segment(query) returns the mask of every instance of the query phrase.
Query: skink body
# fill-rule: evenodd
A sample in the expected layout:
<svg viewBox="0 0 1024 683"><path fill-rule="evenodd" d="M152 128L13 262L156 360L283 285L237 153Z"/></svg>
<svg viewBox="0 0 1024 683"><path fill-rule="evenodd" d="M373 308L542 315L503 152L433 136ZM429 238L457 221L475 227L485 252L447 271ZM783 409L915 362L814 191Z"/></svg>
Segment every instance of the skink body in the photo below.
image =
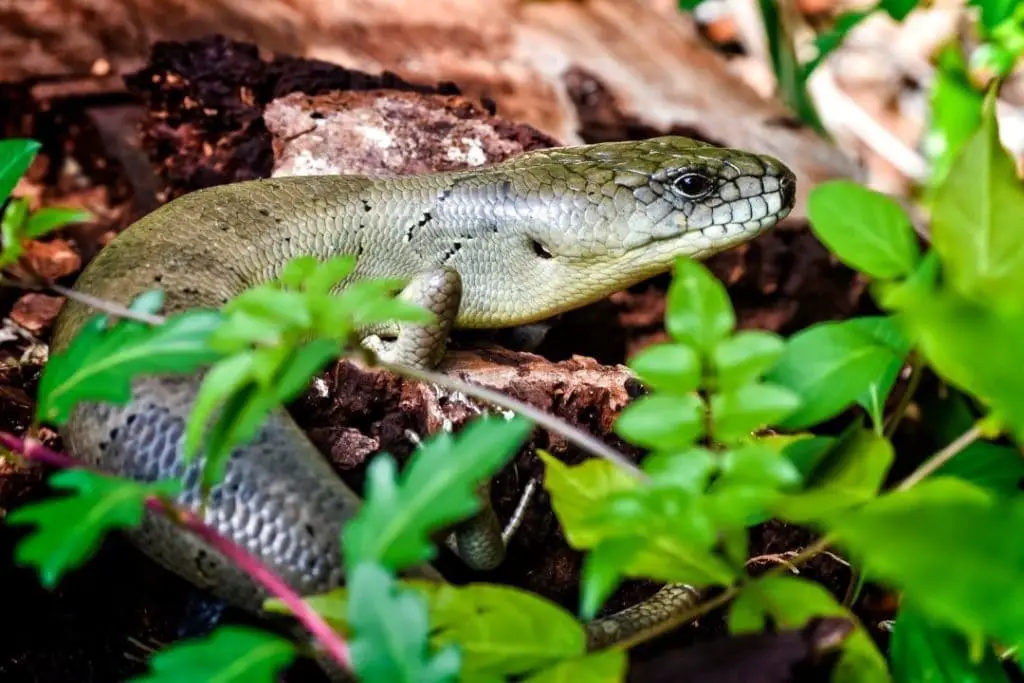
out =
<svg viewBox="0 0 1024 683"><path fill-rule="evenodd" d="M358 266L350 279L374 276L408 279L405 295L436 313L440 323L428 328L402 328L385 350L392 360L430 368L442 358L449 329L509 327L537 321L596 300L670 268L679 255L703 258L753 238L787 215L795 202L795 177L781 162L768 156L713 147L681 137L532 151L496 165L464 171L383 179L342 176L285 177L220 186L184 195L139 220L100 252L76 282L76 290L123 304L153 287L166 291L165 314L193 307L218 307L245 289L275 277L293 256L355 254ZM252 442L236 451L205 512L205 520L224 535L248 548L303 594L326 591L343 580L339 549L340 529L360 503L285 410L277 410ZM106 471L142 481L185 475L190 487L180 498L184 505L198 504L196 466L186 470L181 455L184 428L200 379L199 375L140 377L129 405L83 404L76 409L63 434L73 453ZM257 611L266 595L249 578L205 544L155 515L133 535L139 547L167 568L237 605ZM60 352L93 311L71 300L59 316L52 349Z"/></svg>

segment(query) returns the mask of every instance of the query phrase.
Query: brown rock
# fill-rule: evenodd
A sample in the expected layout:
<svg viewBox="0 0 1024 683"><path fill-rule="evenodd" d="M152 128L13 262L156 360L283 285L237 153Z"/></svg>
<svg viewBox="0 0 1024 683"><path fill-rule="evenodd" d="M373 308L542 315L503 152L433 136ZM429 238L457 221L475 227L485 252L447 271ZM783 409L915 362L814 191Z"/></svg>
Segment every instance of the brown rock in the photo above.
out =
<svg viewBox="0 0 1024 683"><path fill-rule="evenodd" d="M24 295L17 300L12 309L10 316L13 321L35 335L39 335L50 328L64 302L64 298L51 296L32 292Z"/></svg>

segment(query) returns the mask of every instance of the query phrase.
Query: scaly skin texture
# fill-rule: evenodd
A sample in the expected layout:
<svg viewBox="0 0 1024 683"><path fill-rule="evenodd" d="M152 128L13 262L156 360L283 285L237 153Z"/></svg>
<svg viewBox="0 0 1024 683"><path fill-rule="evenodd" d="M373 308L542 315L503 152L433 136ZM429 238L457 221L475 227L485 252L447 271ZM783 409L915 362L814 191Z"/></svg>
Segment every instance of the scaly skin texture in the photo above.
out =
<svg viewBox="0 0 1024 683"><path fill-rule="evenodd" d="M185 195L141 219L100 252L76 282L76 290L124 304L146 289L161 288L166 292L165 314L193 307L217 307L245 289L277 276L289 258L357 254L357 270L341 286L361 277L398 277L411 281L403 295L437 313L438 324L381 331L366 342L394 361L430 368L442 359L450 328L508 327L534 322L599 299L670 268L679 254L701 259L757 236L791 211L796 178L781 162L766 156L718 148L677 136L648 140L536 151L490 167L450 173L382 179L328 176L276 178L215 187ZM236 451L204 514L206 523L255 554L303 594L327 591L344 579L339 553L340 530L360 502L283 409L273 413L253 442ZM197 465L184 469L180 453L183 431L201 377L145 377L135 382L130 405L81 404L63 432L73 453L105 471L140 480L185 476L188 487L179 502L195 509L199 494ZM140 548L171 570L239 606L258 611L266 594L207 545L153 514L133 536ZM669 588L662 599L591 626L592 643L621 638L689 604L681 589ZM486 513L461 526L466 557L473 567L491 567L503 556L504 547L482 541L498 527ZM57 322L52 347L59 353L93 311L69 301Z"/></svg>

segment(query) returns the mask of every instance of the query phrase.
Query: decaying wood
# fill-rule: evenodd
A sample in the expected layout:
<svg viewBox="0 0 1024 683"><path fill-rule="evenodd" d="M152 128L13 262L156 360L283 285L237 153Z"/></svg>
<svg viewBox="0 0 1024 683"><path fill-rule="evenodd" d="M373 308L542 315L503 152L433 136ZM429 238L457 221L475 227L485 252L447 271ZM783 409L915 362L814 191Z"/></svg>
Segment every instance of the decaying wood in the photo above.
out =
<svg viewBox="0 0 1024 683"><path fill-rule="evenodd" d="M435 2L347 0L325 3L310 0L270 0L258 3L209 0L46 0L28 3L0 0L0 81L94 72L124 74L142 65L152 40L193 38L216 32L257 43L262 49L321 59L371 72L389 70L411 80L429 83L455 80L467 95L493 97L504 117L529 123L566 144L582 141L580 100L570 91L573 77L582 68L622 106L621 116L639 119L655 132L681 131L722 144L776 153L793 167L801 181L795 218L801 216L807 189L824 180L856 174L853 164L828 143L797 124L779 103L761 98L729 71L723 59L702 43L689 16L642 0L609 0L522 2L511 0L444 0Z"/></svg>

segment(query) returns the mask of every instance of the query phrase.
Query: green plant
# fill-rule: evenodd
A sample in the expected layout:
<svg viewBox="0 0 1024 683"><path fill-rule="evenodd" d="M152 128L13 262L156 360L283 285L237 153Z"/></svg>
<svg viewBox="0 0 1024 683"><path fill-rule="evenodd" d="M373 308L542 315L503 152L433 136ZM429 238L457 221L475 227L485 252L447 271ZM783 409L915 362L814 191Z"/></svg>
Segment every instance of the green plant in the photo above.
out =
<svg viewBox="0 0 1024 683"><path fill-rule="evenodd" d="M551 504L571 546L585 553L579 615L591 619L624 578L643 578L713 589L692 611L624 643L626 648L724 605L732 634L804 625L817 616L838 616L851 622L833 678L837 681L921 680L936 670L958 671L971 680L1005 680L999 657L1017 648L1024 624L1016 608L1024 574L1024 554L1015 542L1016 522L1024 517L1019 448L1024 432L1024 371L1017 359L1024 329L1018 222L1024 214L1021 182L999 140L991 96L974 133L967 137L931 198L933 245L922 250L905 213L892 200L849 182L829 182L813 190L808 208L814 232L840 260L869 278L881 315L814 325L788 339L765 332L739 330L725 287L701 265L684 259L676 263L664 318L670 341L648 347L629 364L650 391L625 408L614 427L620 437L649 450L636 468L607 453L571 467L541 452ZM352 668L362 681L551 680L623 681L627 662L621 648L587 652L583 627L572 613L524 590L487 584L458 587L397 578L402 571L435 556L434 534L476 511L475 486L509 461L532 429L531 419L483 417L459 432L430 438L400 473L388 454L375 456L367 471L366 503L344 532L345 587L303 600L272 580L270 609L295 615L339 664ZM393 282L372 283L333 298L326 292L352 265L346 258L320 264L300 258L275 282L243 294L218 312L188 312L164 320L155 316L159 294L144 294L117 323L99 315L43 372L37 419L60 424L76 400L124 401L127 382L139 373L212 367L190 425L193 447L207 456L209 484L221 475L215 456L248 439L264 412L293 396L329 359L356 352L351 330L370 319L420 319L421 313L395 301ZM76 471L55 476L70 495L22 507L8 521L37 528L18 548L18 561L36 566L48 586L87 559L107 530L136 524L144 507L170 515L223 549L249 572L259 565L168 501L175 481L147 487L103 475ZM266 633L222 626L207 638L171 646L154 660L150 680L268 680L297 654L296 645ZM789 573L828 548L847 555L860 577L899 592L903 604L886 657L849 609L860 579L844 601L807 578ZM815 529L822 538L772 570L754 576L747 562L750 528L772 518ZM922 462L905 462L890 439L915 400L940 447ZM28 457L70 467L77 464L34 443L3 435L3 443ZM947 396L913 396L925 371L947 385ZM891 397L902 367L913 370L901 398ZM547 417L544 423L587 445L573 430ZM465 389L451 378L396 369ZM60 509L76 510L77 527L70 529ZM826 421L842 421L839 433L818 427ZM894 478L895 463L910 475Z"/></svg>

